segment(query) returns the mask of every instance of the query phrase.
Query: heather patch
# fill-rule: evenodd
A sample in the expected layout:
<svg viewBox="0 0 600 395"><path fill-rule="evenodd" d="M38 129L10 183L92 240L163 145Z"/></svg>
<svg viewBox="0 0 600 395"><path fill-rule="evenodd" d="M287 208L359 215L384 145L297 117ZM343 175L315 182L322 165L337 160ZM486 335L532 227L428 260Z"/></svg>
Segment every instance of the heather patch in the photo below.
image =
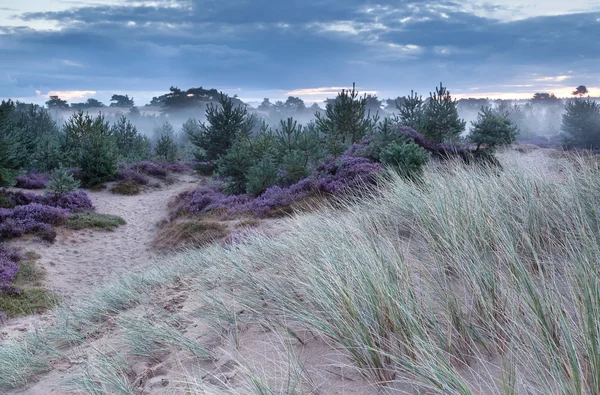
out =
<svg viewBox="0 0 600 395"><path fill-rule="evenodd" d="M23 174L16 177L16 187L26 189L45 189L50 179L50 176L46 174L32 173L26 173L28 174Z"/></svg>

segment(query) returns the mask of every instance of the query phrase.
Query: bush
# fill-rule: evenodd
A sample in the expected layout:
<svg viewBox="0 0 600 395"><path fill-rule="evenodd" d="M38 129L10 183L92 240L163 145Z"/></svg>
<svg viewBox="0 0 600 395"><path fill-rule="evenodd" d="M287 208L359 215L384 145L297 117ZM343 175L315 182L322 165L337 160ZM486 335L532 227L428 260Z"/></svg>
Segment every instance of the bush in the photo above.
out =
<svg viewBox="0 0 600 395"><path fill-rule="evenodd" d="M381 163L391 166L395 170L404 177L414 180L420 178L423 172L425 166L429 160L429 156L428 152L410 140L409 142L401 143L395 142L386 146L380 153Z"/></svg>
<svg viewBox="0 0 600 395"><path fill-rule="evenodd" d="M168 171L162 166L160 164L148 161L142 161L140 162L129 164L129 168L147 175L158 177L167 177Z"/></svg>
<svg viewBox="0 0 600 395"><path fill-rule="evenodd" d="M103 229L111 231L120 226L126 224L126 221L121 217L114 215L102 214L91 212L86 212L82 213L73 214L68 218L67 227L77 230L95 228Z"/></svg>
<svg viewBox="0 0 600 395"><path fill-rule="evenodd" d="M564 135L563 139L565 146L592 149L596 149L600 148L600 105L591 99L575 99L568 102L565 108L566 112L562 117L562 128Z"/></svg>
<svg viewBox="0 0 600 395"><path fill-rule="evenodd" d="M18 251L4 244L0 244L0 293L13 293L17 290L14 289L12 284L20 269L19 262L23 257Z"/></svg>
<svg viewBox="0 0 600 395"><path fill-rule="evenodd" d="M12 218L16 220L28 221L30 220L46 224L57 225L64 223L66 220L69 212L62 208L54 207L37 203L29 203L31 204L15 207L12 211L11 219Z"/></svg>
<svg viewBox="0 0 600 395"><path fill-rule="evenodd" d="M472 122L472 129L467 138L471 142L477 145L477 151L483 145L492 150L499 146L508 145L512 144L515 140L519 130L517 126L511 121L509 113L496 111L489 107L482 107L478 115L477 121Z"/></svg>
<svg viewBox="0 0 600 395"><path fill-rule="evenodd" d="M134 170L127 166L121 165L121 170L118 171L116 175L117 180L125 182L129 182L134 183L140 185L148 185L150 180L146 175L136 170Z"/></svg>
<svg viewBox="0 0 600 395"><path fill-rule="evenodd" d="M16 177L16 187L26 189L44 189L47 185L50 178L47 174L27 173L28 174L23 174Z"/></svg>
<svg viewBox="0 0 600 395"><path fill-rule="evenodd" d="M51 178L47 184L47 189L51 192L55 194L62 194L72 192L80 187L79 181L75 180L71 174L64 168L61 167L53 171Z"/></svg>

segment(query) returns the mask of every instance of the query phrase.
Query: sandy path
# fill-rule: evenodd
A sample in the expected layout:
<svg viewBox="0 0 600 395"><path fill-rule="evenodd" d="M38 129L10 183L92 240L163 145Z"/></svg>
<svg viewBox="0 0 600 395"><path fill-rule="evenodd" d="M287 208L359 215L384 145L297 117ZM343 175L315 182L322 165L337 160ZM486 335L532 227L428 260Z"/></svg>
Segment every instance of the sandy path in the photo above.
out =
<svg viewBox="0 0 600 395"><path fill-rule="evenodd" d="M121 216L128 223L111 232L99 230L74 230L61 229L58 233L56 241L52 244L44 243L35 238L16 240L10 243L24 250L32 250L41 255L38 265L46 270L47 274L45 282L46 287L61 296L66 303L74 299L82 297L98 286L109 281L113 276L133 271L149 263L154 253L150 249L152 240L156 231L156 224L167 215L167 204L174 196L198 183L198 178L187 174L177 174L172 185L163 185L160 189L150 188L138 196L126 196L113 194L107 190L89 193L97 212ZM13 337L14 333L24 331L36 324L51 319L47 313L42 315L25 317L10 320L5 326L0 328L1 334L0 338Z"/></svg>

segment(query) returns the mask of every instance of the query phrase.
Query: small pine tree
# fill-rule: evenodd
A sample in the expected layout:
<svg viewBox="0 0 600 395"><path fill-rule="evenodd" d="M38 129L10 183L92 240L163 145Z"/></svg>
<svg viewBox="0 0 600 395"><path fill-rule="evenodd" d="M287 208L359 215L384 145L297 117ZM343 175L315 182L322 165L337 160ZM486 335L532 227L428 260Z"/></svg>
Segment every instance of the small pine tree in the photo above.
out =
<svg viewBox="0 0 600 395"><path fill-rule="evenodd" d="M178 148L173 139L173 138L168 135L164 135L159 138L157 142L154 150L157 157L161 160L169 162L176 162L178 153Z"/></svg>
<svg viewBox="0 0 600 395"><path fill-rule="evenodd" d="M600 105L591 99L575 99L568 102L565 107L566 112L562 116L562 127L564 144L569 147L575 147L592 149L596 149L600 148Z"/></svg>
<svg viewBox="0 0 600 395"><path fill-rule="evenodd" d="M511 121L509 111L504 112L496 111L489 107L482 107L478 115L477 120L472 122L472 129L468 137L468 141L477 145L477 151L483 145L492 150L499 146L508 145L514 142L519 131L518 127Z"/></svg>
<svg viewBox="0 0 600 395"><path fill-rule="evenodd" d="M437 86L435 93L430 93L430 100L425 106L421 131L426 138L434 142L454 142L458 141L461 134L466 129L466 122L459 117L456 100L452 99L449 91L440 83L439 89Z"/></svg>
<svg viewBox="0 0 600 395"><path fill-rule="evenodd" d="M395 100L396 107L399 111L400 124L410 127L418 131L421 131L421 124L423 120L424 102L422 96L418 96L412 89L410 96L405 96L400 100Z"/></svg>
<svg viewBox="0 0 600 395"><path fill-rule="evenodd" d="M261 194L270 187L276 184L278 172L273 158L269 155L266 155L257 162L257 163L249 168L246 173L246 192L253 196L257 196Z"/></svg>
<svg viewBox="0 0 600 395"><path fill-rule="evenodd" d="M62 194L72 192L80 187L80 182L74 179L72 175L64 168L61 166L53 171L50 179L47 185L47 190L54 194Z"/></svg>
<svg viewBox="0 0 600 395"><path fill-rule="evenodd" d="M340 155L348 146L361 140L374 125L367 108L368 102L366 95L361 98L358 97L358 93L355 88L354 82L352 90L342 90L334 101L327 104L325 114L315 113L317 127L326 137L330 153L336 156Z"/></svg>
<svg viewBox="0 0 600 395"><path fill-rule="evenodd" d="M390 166L403 176L407 178L415 180L421 177L425 166L429 160L429 156L428 152L410 140L405 142L394 142L385 147L380 154L381 161L382 163Z"/></svg>
<svg viewBox="0 0 600 395"><path fill-rule="evenodd" d="M186 131L192 143L197 147L204 150L205 156L201 159L210 161L217 160L226 154L236 139L241 138L248 137L256 123L257 118L253 115L249 113L245 106L234 106L233 100L223 93L220 93L218 105L209 104L206 110L206 116L208 125L204 124L200 124L200 131Z"/></svg>
<svg viewBox="0 0 600 395"><path fill-rule="evenodd" d="M230 181L225 191L232 194L242 194L246 192L246 174L249 168L255 164L255 160L252 155L248 138L238 138L233 144L226 154L218 160L217 171L218 175L224 177L228 177Z"/></svg>

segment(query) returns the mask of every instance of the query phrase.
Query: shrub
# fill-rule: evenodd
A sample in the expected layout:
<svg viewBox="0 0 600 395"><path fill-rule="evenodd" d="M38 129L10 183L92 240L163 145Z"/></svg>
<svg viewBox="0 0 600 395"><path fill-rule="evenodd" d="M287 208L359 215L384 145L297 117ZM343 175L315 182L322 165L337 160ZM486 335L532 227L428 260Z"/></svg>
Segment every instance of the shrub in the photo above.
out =
<svg viewBox="0 0 600 395"><path fill-rule="evenodd" d="M482 107L478 115L477 121L472 122L472 130L468 136L468 140L473 143L477 144L477 151L483 145L492 150L499 146L512 144L515 140L518 133L518 128L511 120L508 112L498 112L489 107Z"/></svg>
<svg viewBox="0 0 600 395"><path fill-rule="evenodd" d="M141 162L133 163L129 165L129 169L143 173L147 175L158 177L167 177L168 171L162 166L160 164L148 161L143 161Z"/></svg>
<svg viewBox="0 0 600 395"><path fill-rule="evenodd" d="M422 174L425 166L429 159L429 154L422 148L411 141L402 143L395 142L388 145L382 150L380 155L382 163L390 166L400 174L410 179L418 179Z"/></svg>
<svg viewBox="0 0 600 395"><path fill-rule="evenodd" d="M16 177L16 187L26 189L42 189L46 187L50 178L47 174L31 173L26 173L28 174L23 174Z"/></svg>
<svg viewBox="0 0 600 395"><path fill-rule="evenodd" d="M207 176L212 176L215 171L217 167L217 162L215 161L205 161L201 162L196 162L194 166L194 167L198 172L200 175Z"/></svg>
<svg viewBox="0 0 600 395"><path fill-rule="evenodd" d="M19 262L22 258L22 255L14 249L4 244L0 244L0 293L11 293L16 292L12 284L20 269Z"/></svg>
<svg viewBox="0 0 600 395"><path fill-rule="evenodd" d="M125 181L120 181L113 185L110 190L112 193L124 195L138 195L141 191L140 184L137 183L131 180Z"/></svg>
<svg viewBox="0 0 600 395"><path fill-rule="evenodd" d="M150 180L146 175L136 170L134 170L127 166L121 165L121 170L118 171L116 175L117 180L127 182L131 182L140 185L148 185Z"/></svg>
<svg viewBox="0 0 600 395"><path fill-rule="evenodd" d="M11 218L24 221L31 220L45 224L58 225L64 223L66 220L68 215L68 211L62 208L54 207L37 203L32 203L22 206L18 206L13 209Z"/></svg>
<svg viewBox="0 0 600 395"><path fill-rule="evenodd" d="M83 229L96 228L112 231L119 226L127 224L126 221L121 217L114 215L102 214L91 212L86 212L82 213L75 213L70 216L67 221L67 227L77 230Z"/></svg>
<svg viewBox="0 0 600 395"><path fill-rule="evenodd" d="M61 167L53 171L52 175L47 185L47 189L51 192L55 194L62 194L72 192L77 189L78 189L80 185L79 181L75 180L72 174L71 174L64 168Z"/></svg>
<svg viewBox="0 0 600 395"><path fill-rule="evenodd" d="M596 149L600 148L600 105L591 99L575 99L568 102L565 107L566 112L562 115L562 129L564 133L564 144L568 147L575 147L592 149Z"/></svg>

